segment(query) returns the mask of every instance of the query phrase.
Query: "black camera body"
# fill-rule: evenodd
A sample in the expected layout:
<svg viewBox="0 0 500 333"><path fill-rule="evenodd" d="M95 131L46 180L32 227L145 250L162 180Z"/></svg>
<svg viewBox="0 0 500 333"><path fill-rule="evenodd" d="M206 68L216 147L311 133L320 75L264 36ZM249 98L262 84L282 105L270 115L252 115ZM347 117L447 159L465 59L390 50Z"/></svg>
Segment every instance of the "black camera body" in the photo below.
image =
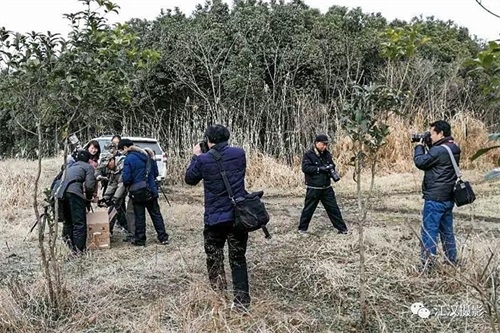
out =
<svg viewBox="0 0 500 333"><path fill-rule="evenodd" d="M339 175L334 168L331 168L329 171L329 175L332 179L335 182L341 181L339 180L341 179Z"/></svg>
<svg viewBox="0 0 500 333"><path fill-rule="evenodd" d="M202 152L203 153L207 153L209 150L208 144L208 140L206 139L205 139L199 143L200 148Z"/></svg>
<svg viewBox="0 0 500 333"><path fill-rule="evenodd" d="M83 150L83 148L81 145L80 141L76 135L74 134L70 136L69 135L68 140L71 145L72 149L71 153L71 157L76 161L77 159L77 155L79 151Z"/></svg>
<svg viewBox="0 0 500 333"><path fill-rule="evenodd" d="M339 175L336 171L333 164L327 164L326 166L326 170L329 176L334 182L338 182L340 180L340 176Z"/></svg>
<svg viewBox="0 0 500 333"><path fill-rule="evenodd" d="M423 139L423 143L430 147L432 144L431 137L431 133L428 131L427 131L422 134L412 134L411 138L411 142L414 143L419 142Z"/></svg>

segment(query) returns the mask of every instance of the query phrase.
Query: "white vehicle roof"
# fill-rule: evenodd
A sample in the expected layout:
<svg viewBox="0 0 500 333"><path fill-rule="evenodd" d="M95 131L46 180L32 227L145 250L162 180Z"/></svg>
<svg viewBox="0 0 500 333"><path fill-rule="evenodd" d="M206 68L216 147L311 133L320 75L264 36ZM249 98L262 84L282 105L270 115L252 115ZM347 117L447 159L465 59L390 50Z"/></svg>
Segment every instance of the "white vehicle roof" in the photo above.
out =
<svg viewBox="0 0 500 333"><path fill-rule="evenodd" d="M159 140L152 138L141 137L123 136L122 139L128 139L132 141L136 141L151 142L156 142ZM107 139L112 140L110 139L114 136L110 135L104 135L106 136L101 136L94 139L96 140L103 139Z"/></svg>

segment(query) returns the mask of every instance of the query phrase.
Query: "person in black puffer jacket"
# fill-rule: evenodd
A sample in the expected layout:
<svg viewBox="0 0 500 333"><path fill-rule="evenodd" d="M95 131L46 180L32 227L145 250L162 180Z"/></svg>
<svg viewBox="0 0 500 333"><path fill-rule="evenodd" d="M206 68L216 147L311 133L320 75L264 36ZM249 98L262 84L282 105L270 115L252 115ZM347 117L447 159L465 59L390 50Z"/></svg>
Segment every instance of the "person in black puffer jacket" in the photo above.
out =
<svg viewBox="0 0 500 333"><path fill-rule="evenodd" d="M453 197L454 187L457 180L457 176L448 152L442 145L446 145L450 148L456 162L459 164L461 150L455 143L451 133L451 126L446 121L440 120L430 124L430 139L432 144L426 154L423 140L417 143L414 153L414 160L415 166L425 172L422 187L423 197L425 201L423 211L423 222L421 231L422 243L422 251L421 256L423 267L433 264L437 248L437 236L440 235L443 248L446 256L451 263L456 263L457 255L453 226L453 216L452 212L454 205Z"/></svg>
<svg viewBox="0 0 500 333"><path fill-rule="evenodd" d="M298 229L300 234L306 234L312 217L319 201L321 201L333 225L338 231L338 233L347 234L347 227L342 217L342 215L336 201L335 194L332 187L330 178L331 170L335 170L335 165L332 159L331 153L327 150L328 136L321 134L316 137L313 148L306 152L303 157L302 164L302 170L305 175L305 181L307 189L304 208L301 215Z"/></svg>

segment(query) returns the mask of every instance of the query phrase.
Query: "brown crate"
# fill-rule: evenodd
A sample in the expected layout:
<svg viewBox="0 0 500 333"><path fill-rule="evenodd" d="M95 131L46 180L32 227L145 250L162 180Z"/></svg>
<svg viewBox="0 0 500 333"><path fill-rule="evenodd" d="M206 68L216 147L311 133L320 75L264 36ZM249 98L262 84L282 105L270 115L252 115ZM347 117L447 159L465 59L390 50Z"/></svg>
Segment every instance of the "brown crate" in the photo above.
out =
<svg viewBox="0 0 500 333"><path fill-rule="evenodd" d="M92 250L99 249L105 249L110 247L110 239L109 226L108 213L104 210L97 211L91 212L87 214L87 248Z"/></svg>

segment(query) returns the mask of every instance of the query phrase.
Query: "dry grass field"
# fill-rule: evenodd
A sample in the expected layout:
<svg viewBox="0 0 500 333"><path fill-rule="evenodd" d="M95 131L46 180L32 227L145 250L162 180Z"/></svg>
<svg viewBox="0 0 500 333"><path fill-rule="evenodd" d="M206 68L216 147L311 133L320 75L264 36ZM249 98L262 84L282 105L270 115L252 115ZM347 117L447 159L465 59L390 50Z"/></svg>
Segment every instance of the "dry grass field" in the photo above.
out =
<svg viewBox="0 0 500 333"><path fill-rule="evenodd" d="M84 257L69 259L63 245L59 241L60 263L63 268L64 300L58 312L48 307L40 265L36 232L27 234L34 219L31 204L36 162L9 160L0 162L0 297L0 332L302 332L359 332L359 260L355 187L346 167L343 171L343 178L336 186L338 201L352 234L340 235L333 231L322 207L317 208L308 237L300 237L296 230L303 202L302 174L297 166L289 167L262 156L252 156L249 161L249 183L252 189L266 190L265 200L271 216L270 228L273 238L267 241L260 232L251 233L247 255L253 303L250 315L230 311L231 293L220 295L212 291L207 283L202 233L202 187L170 186L166 188L172 207L162 199L160 205L172 240L169 246L156 245L154 230L148 218L148 242L146 248L136 248L122 242L120 232L116 233L111 249L87 253ZM456 209L455 227L462 266L457 271L442 262L434 274L421 276L415 268L418 263L419 245L418 233L421 219L420 171L385 174L377 179L373 207L368 216L366 235L366 261L368 277L369 326L364 329L373 332L491 332L491 324L486 313L479 312L450 316L447 311L459 305L483 311L473 281L478 281L493 250L497 270L500 241L499 184L481 182L481 171L466 171L466 177L474 183L479 198L472 206ZM57 169L58 159L43 160L42 186L47 186ZM431 318L424 319L411 313L410 305L420 301L431 310ZM231 275L226 261L226 274Z"/></svg>

